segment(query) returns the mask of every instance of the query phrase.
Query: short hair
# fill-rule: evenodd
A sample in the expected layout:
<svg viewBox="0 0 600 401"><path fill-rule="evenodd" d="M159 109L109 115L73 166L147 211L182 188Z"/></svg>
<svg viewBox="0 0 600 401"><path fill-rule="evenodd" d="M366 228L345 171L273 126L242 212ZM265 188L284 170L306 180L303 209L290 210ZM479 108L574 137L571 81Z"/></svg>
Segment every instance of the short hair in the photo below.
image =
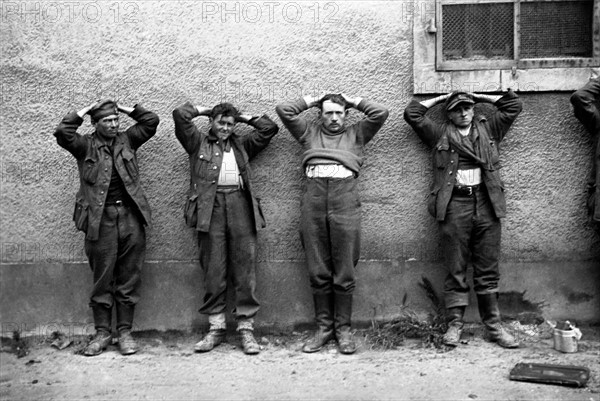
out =
<svg viewBox="0 0 600 401"><path fill-rule="evenodd" d="M321 98L318 103L318 107L322 110L322 106L325 101L330 101L337 104L341 105L345 108L343 109L348 109L349 105L341 94L327 94Z"/></svg>
<svg viewBox="0 0 600 401"><path fill-rule="evenodd" d="M213 107L211 111L210 117L214 119L219 115L223 117L234 117L235 120L240 114L237 108L230 103L221 103Z"/></svg>

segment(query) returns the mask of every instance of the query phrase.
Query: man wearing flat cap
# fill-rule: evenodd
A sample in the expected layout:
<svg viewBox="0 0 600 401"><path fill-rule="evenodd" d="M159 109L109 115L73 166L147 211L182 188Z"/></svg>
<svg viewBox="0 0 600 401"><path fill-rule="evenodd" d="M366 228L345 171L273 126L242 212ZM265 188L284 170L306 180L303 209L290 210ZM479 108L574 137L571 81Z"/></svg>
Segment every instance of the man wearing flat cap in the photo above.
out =
<svg viewBox="0 0 600 401"><path fill-rule="evenodd" d="M155 134L159 121L158 116L138 105L132 108L121 105L111 100L104 100L85 107L78 112L72 112L66 115L58 126L54 134L59 145L67 150L76 158L80 177L80 187L77 194L73 218L77 229L85 232L85 250L93 275L93 287L90 299L96 333L84 350L84 356L98 356L112 342L112 315L113 305L116 312L116 323L120 352L124 355L136 353L139 347L131 335L135 306L139 299L140 276L145 254L145 225L150 224L150 208L140 183L136 150ZM96 129L92 134L82 135L77 132L86 114L90 115L92 126ZM120 113L125 113L138 123L120 132Z"/></svg>
<svg viewBox="0 0 600 401"><path fill-rule="evenodd" d="M433 161L434 179L428 201L428 210L439 224L443 257L448 273L444 283L444 296L448 319L448 329L443 338L445 345L455 346L459 343L463 325L463 316L469 301L469 287L466 276L469 260L473 267L473 278L480 316L487 330L489 339L505 348L515 348L519 345L515 338L502 327L498 301L499 263L501 235L501 219L507 214L503 183L500 178L499 144L522 109L522 103L514 91L510 90L502 96L455 92L419 102L413 99L405 109L404 118L424 143L433 148ZM441 123L433 120L427 114L429 109L443 101L446 121ZM489 117L473 115L475 103L491 103L496 108Z"/></svg>
<svg viewBox="0 0 600 401"><path fill-rule="evenodd" d="M260 307L256 294L256 264L257 230L266 226L259 200L254 193L251 180L252 174L250 161L267 146L278 131L278 126L266 115L259 116L239 112L231 103L221 103L211 108L199 106L187 102L174 110L175 135L189 156L191 179L184 212L186 224L197 231L200 264L204 274L205 289L203 303L198 312L208 316L209 330L205 337L194 346L195 352L207 352L223 342L226 336L226 321L225 310L228 278L231 278L235 300L233 313L237 322L237 330L241 337L242 346L244 354L256 354L260 352L260 348L253 335L254 319ZM207 132L200 131L194 121L198 117L208 117L210 127ZM236 122L242 122L255 129L247 134L234 133Z"/></svg>

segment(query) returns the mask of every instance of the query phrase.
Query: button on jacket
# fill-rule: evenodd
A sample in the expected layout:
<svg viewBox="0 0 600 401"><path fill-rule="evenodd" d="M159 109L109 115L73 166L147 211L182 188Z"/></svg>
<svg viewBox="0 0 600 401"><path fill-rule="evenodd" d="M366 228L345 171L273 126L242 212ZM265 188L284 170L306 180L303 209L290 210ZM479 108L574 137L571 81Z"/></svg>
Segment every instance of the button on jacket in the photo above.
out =
<svg viewBox="0 0 600 401"><path fill-rule="evenodd" d="M176 136L190 157L191 178L189 194L186 203L184 212L187 225L201 232L208 232L216 193L218 180L223 159L223 145L217 137L208 133L200 132L192 120L200 115L196 107L189 102L173 111L173 116ZM273 136L278 133L278 127L267 115L252 119L247 123L257 130L247 135L239 136L234 133L228 139L234 154L244 186L250 195L252 202L252 209L255 226L258 230L266 226L262 210L258 199L253 195L251 179L252 175L249 161L268 145Z"/></svg>
<svg viewBox="0 0 600 401"><path fill-rule="evenodd" d="M159 119L156 114L136 105L134 110L128 115L138 123L124 131L119 132L113 142L113 155L108 146L98 139L95 132L90 135L81 135L76 132L84 121L76 112L72 112L65 116L57 128L54 134L59 145L69 151L77 160L80 178L80 188L76 196L76 204L73 218L78 229L86 233L86 239L93 241L98 239L100 223L110 182L114 159L116 169L124 184L125 189L135 204L141 215L145 225L149 225L151 220L151 210L140 183L136 150L156 133Z"/></svg>
<svg viewBox="0 0 600 401"><path fill-rule="evenodd" d="M439 221L444 221L455 183L459 156L449 140L450 130L458 129L450 122L438 123L425 116L429 109L413 99L406 108L404 114L404 118L422 140L433 149L433 160L434 178L428 203L428 211ZM518 96L510 89L506 94L493 104L498 108L489 119L483 116L478 116L473 119L472 129L483 152L489 155L489 164L480 166L482 171L482 179L487 189L496 217L501 218L506 216L506 202L504 194L504 185L501 180L499 170L499 150L498 145L503 139L511 125L522 110L522 104Z"/></svg>

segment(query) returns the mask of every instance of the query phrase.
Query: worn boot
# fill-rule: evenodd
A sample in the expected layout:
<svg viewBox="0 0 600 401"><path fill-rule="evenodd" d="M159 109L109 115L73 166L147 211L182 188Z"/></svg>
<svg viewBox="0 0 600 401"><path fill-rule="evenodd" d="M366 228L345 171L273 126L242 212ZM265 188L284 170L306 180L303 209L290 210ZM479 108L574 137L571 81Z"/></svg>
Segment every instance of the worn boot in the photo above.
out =
<svg viewBox="0 0 600 401"><path fill-rule="evenodd" d="M238 322L237 330L241 336L242 347L245 354L250 355L258 354L260 351L260 347L255 338L253 334L253 324L254 322L252 318L241 318Z"/></svg>
<svg viewBox="0 0 600 401"><path fill-rule="evenodd" d="M96 332L96 333L92 339L85 348L83 353L87 356L95 356L101 354L108 346L111 342L112 338L110 331L111 329L112 313L112 308L107 308L103 306L97 305L92 307Z"/></svg>
<svg viewBox="0 0 600 401"><path fill-rule="evenodd" d="M128 355L136 353L139 349L139 346L132 336L131 333L133 322L135 307L134 305L126 305L117 303L116 307L117 317L117 329L119 333L119 350L122 355Z"/></svg>
<svg viewBox="0 0 600 401"><path fill-rule="evenodd" d="M352 302L353 298L353 294L335 293L334 301L335 307L335 333L338 343L339 349L342 354L353 354L356 350L356 346L351 329Z"/></svg>
<svg viewBox="0 0 600 401"><path fill-rule="evenodd" d="M518 341L507 331L502 326L500 313L498 305L498 293L492 293L490 294L477 294L479 312L483 322L487 329L490 341L498 343L501 347L508 348L515 348L519 347Z"/></svg>
<svg viewBox="0 0 600 401"><path fill-rule="evenodd" d="M463 319L465 308L465 306L454 307L448 308L447 312L448 324L448 328L446 332L443 337L443 344L454 347L459 344L463 326L464 324Z"/></svg>
<svg viewBox="0 0 600 401"><path fill-rule="evenodd" d="M217 314L213 314L208 317L210 325L209 331L203 339L194 345L194 350L197 352L206 352L210 351L215 347L220 344L225 340L226 334L226 328L225 313L219 313Z"/></svg>
<svg viewBox="0 0 600 401"><path fill-rule="evenodd" d="M302 349L303 352L310 353L316 352L322 349L325 344L334 338L333 321L333 295L330 293L314 293L313 297L315 312L315 318L317 325L317 329L309 339L307 340Z"/></svg>

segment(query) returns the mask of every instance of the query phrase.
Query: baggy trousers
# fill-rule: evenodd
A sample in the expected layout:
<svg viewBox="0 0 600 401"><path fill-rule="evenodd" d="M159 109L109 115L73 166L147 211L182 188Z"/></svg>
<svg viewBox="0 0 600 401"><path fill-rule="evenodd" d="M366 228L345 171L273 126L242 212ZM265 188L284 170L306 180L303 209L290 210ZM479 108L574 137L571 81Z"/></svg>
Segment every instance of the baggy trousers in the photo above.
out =
<svg viewBox="0 0 600 401"><path fill-rule="evenodd" d="M100 306L110 309L115 301L120 304L134 307L140 299L139 291L141 280L141 270L144 262L146 245L145 230L135 209L121 205L107 205L104 209L100 224L99 239L94 241L85 240L85 250L93 275L93 287L90 299L90 307Z"/></svg>
<svg viewBox="0 0 600 401"><path fill-rule="evenodd" d="M236 319L253 317L259 311L259 302L256 297L256 239L257 235L252 213L252 205L248 194L242 190L229 193L223 193L217 192L211 217L209 232L198 232L198 239L201 267L204 273L205 289L204 302L199 311L204 314L212 314L223 313L226 307L227 280L230 278L234 287L235 299L235 307L233 312Z"/></svg>
<svg viewBox="0 0 600 401"><path fill-rule="evenodd" d="M352 294L355 288L355 270L360 254L360 240L361 218L360 204L356 178L307 178L305 191L301 203L301 238L307 261L310 282L313 293L318 294L334 292L348 294Z"/></svg>
<svg viewBox="0 0 600 401"><path fill-rule="evenodd" d="M450 308L468 305L469 291L469 286L467 282L467 267L470 258L473 268L473 274L474 290L476 294L498 293L500 248L501 240L501 222L495 215L492 205L485 189L473 191L472 196L460 195L453 195L448 206L445 220L439 224L440 229L443 255L448 272L444 285L444 292L446 308Z"/></svg>

